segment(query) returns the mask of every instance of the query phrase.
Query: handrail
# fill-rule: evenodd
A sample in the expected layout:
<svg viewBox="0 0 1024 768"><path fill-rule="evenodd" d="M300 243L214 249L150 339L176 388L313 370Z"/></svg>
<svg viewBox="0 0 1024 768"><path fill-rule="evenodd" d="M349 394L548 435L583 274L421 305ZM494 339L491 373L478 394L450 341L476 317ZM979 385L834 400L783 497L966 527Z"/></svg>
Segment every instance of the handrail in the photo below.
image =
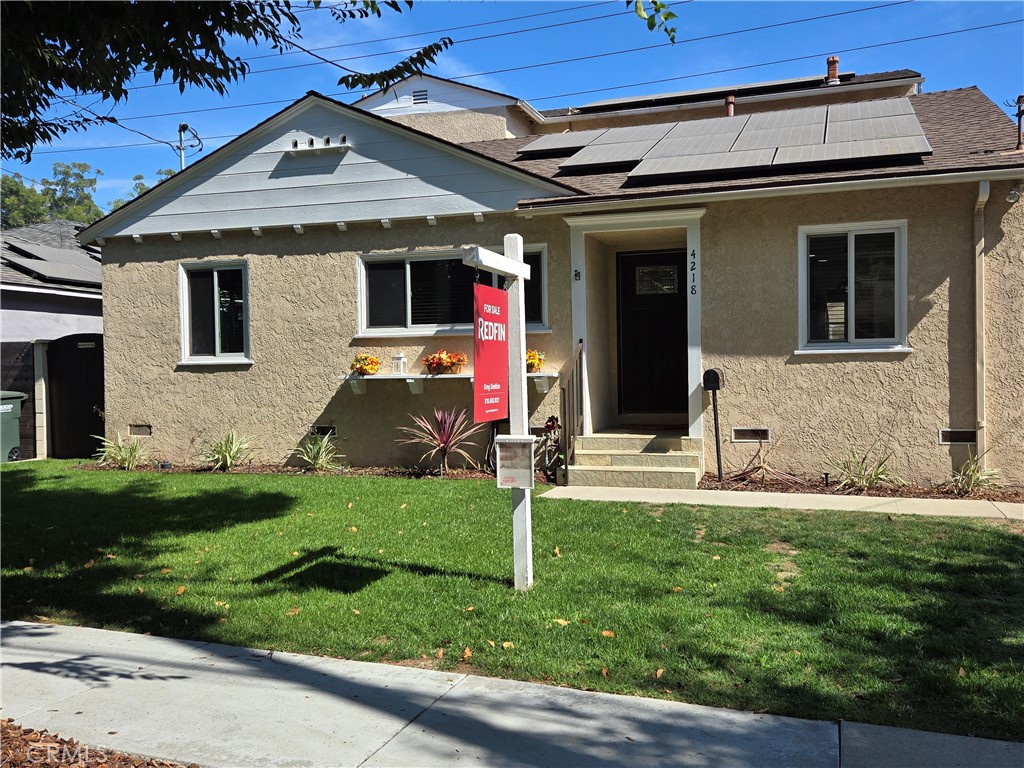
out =
<svg viewBox="0 0 1024 768"><path fill-rule="evenodd" d="M562 427L560 451L564 458L566 471L562 475L563 484L567 484L567 467L574 463L576 438L582 433L584 420L583 403L583 343L580 339L573 355L563 366L559 373L559 382L562 417Z"/></svg>

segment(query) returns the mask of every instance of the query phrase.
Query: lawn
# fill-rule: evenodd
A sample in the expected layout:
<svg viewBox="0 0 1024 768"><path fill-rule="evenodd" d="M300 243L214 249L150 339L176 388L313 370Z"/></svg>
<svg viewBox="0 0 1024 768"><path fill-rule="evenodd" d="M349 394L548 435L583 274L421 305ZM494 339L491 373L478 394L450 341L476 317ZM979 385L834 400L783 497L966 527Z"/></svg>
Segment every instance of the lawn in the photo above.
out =
<svg viewBox="0 0 1024 768"><path fill-rule="evenodd" d="M5 619L43 620L373 661L387 661L823 720L841 719L1024 741L1024 532L1020 523L827 512L799 512L534 500L535 587L524 595L512 589L510 498L491 481L304 476L129 473L79 470L72 461L5 465L2 472L2 614Z"/></svg>

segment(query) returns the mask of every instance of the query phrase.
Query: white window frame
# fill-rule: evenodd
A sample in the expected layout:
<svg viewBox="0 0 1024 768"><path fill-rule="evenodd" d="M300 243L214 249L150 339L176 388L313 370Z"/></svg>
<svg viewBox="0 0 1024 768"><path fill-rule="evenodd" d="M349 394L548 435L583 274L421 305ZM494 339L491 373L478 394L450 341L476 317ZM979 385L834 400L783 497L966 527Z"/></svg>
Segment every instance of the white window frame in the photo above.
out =
<svg viewBox="0 0 1024 768"><path fill-rule="evenodd" d="M179 288L181 356L178 364L183 365L248 365L253 363L250 352L250 299L248 265L247 261L239 259L210 262L183 263L179 265ZM244 306L243 325L243 353L223 353L219 352L220 340L219 313L214 312L215 334L215 352L211 355L192 355L190 351L191 308L188 278L190 272L214 272L214 290L216 296L217 284L216 271L241 268L242 274L242 285Z"/></svg>
<svg viewBox="0 0 1024 768"><path fill-rule="evenodd" d="M794 353L799 355L889 353L909 353L913 351L908 342L907 299L908 226L906 220L883 221L804 226L798 227L798 277L799 281L798 346ZM874 339L828 342L809 342L809 292L808 237L818 235L848 235L848 307L855 307L854 259L855 255L853 246L855 234L879 234L888 232L895 233L895 283L894 287L895 315L895 338L882 340Z"/></svg>
<svg viewBox="0 0 1024 768"><path fill-rule="evenodd" d="M455 259L461 260L464 254L461 249L440 250L418 251L404 254L364 253L357 256L357 295L359 324L357 338L377 338L472 335L473 331L472 322L439 325L431 324L411 325L411 287L410 263L417 261ZM368 264L392 262L405 261L405 312L406 322L405 326L368 327L369 303L366 268ZM540 278L541 282L541 322L526 323L526 330L530 333L550 332L548 319L548 249L546 244L530 244L524 246L524 252L540 254L540 275L531 275L531 280ZM503 246L486 246L490 250L502 254ZM489 284L501 286L501 282L494 278Z"/></svg>

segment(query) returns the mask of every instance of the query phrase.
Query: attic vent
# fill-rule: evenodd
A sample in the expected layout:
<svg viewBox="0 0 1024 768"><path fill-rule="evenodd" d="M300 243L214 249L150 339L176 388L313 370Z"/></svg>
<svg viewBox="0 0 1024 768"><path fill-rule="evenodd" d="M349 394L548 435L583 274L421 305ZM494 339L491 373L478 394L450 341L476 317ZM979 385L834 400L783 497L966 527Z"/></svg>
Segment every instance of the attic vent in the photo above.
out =
<svg viewBox="0 0 1024 768"><path fill-rule="evenodd" d="M964 444L977 444L977 429L960 429L948 428L939 430L939 445Z"/></svg>
<svg viewBox="0 0 1024 768"><path fill-rule="evenodd" d="M413 104L428 104L428 91L424 89L425 90L414 90L412 94Z"/></svg>
<svg viewBox="0 0 1024 768"><path fill-rule="evenodd" d="M297 139L293 139L291 143L291 148L294 150L298 149L299 145L299 143Z"/></svg>
<svg viewBox="0 0 1024 768"><path fill-rule="evenodd" d="M328 148L331 144L331 140L330 136L324 136L323 138L324 146Z"/></svg>
<svg viewBox="0 0 1024 768"><path fill-rule="evenodd" d="M315 144L315 140L311 137L308 139L307 146L310 148L314 148Z"/></svg>

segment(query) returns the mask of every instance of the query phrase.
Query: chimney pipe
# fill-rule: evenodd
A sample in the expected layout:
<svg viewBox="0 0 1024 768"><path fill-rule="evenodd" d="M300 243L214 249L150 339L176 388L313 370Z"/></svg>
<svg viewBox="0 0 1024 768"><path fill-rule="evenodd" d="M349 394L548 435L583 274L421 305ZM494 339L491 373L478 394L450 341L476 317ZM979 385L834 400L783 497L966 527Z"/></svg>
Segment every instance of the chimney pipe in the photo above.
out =
<svg viewBox="0 0 1024 768"><path fill-rule="evenodd" d="M725 104L728 117L734 116L735 104L735 95L730 94L725 97Z"/></svg>
<svg viewBox="0 0 1024 768"><path fill-rule="evenodd" d="M838 69L839 63L839 56L831 56L827 58L827 74L826 85L836 85L840 84Z"/></svg>

